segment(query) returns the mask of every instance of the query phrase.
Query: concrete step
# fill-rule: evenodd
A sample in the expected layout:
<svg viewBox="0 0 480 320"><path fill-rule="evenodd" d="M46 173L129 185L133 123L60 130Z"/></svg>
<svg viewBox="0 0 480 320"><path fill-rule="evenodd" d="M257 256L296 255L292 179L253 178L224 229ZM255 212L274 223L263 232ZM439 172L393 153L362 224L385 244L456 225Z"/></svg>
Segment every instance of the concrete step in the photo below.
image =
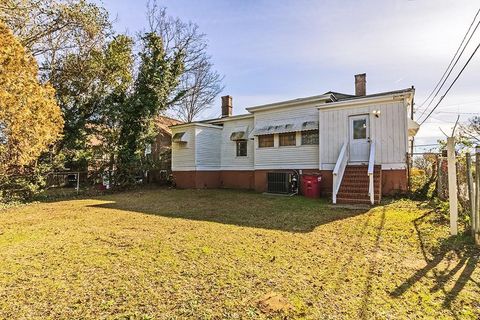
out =
<svg viewBox="0 0 480 320"><path fill-rule="evenodd" d="M342 198L337 198L337 204L370 204L370 199L360 199ZM380 200L379 199L375 199L374 202L374 204L379 204L380 202Z"/></svg>
<svg viewBox="0 0 480 320"><path fill-rule="evenodd" d="M357 193L359 194L344 192L346 193L338 193L337 195L337 199L340 198L359 199L370 199L369 195L364 193ZM380 198L380 194L376 193L374 197L375 199L379 199Z"/></svg>

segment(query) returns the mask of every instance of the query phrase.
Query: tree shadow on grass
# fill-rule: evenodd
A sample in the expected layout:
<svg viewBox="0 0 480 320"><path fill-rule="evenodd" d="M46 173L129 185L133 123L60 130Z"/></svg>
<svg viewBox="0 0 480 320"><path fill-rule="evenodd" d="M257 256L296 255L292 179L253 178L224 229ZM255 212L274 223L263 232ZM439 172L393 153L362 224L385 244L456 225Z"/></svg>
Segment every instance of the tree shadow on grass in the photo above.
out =
<svg viewBox="0 0 480 320"><path fill-rule="evenodd" d="M365 208L357 210L331 208L325 199L309 199L302 197L274 197L246 191L230 190L164 190L160 192L145 192L129 193L118 196L104 197L112 201L88 206L89 207L129 211L164 217L213 222L231 225L303 233L312 232L317 226L363 214L369 211Z"/></svg>
<svg viewBox="0 0 480 320"><path fill-rule="evenodd" d="M479 261L480 251L474 247L465 235L453 236L444 239L440 242L439 246L430 250L427 250L424 238L420 229L420 225L423 220L434 212L430 211L413 221L422 253L426 263L426 266L417 271L391 293L392 297L400 297L414 285L421 280L430 272L433 274L435 284L430 290L431 293L441 290L445 296L443 307L449 309L454 318L458 318L457 314L451 307L452 302L454 301L465 286L470 281L476 283L471 277ZM461 269L462 271L452 288L449 292L445 286ZM459 258L455 266L450 269L450 262L449 255L454 254ZM436 269L443 261L448 264L444 272ZM429 251L432 257L429 257Z"/></svg>
<svg viewBox="0 0 480 320"><path fill-rule="evenodd" d="M367 277L362 297L363 297L361 306L359 312L359 319L369 319L368 315L370 302L372 294L372 282L374 277L374 273L377 268L377 258L374 256L369 260L369 265L368 270ZM373 256L377 254L380 249L381 237L385 226L386 214L386 208L384 207L382 211L382 214L379 226L377 228L374 245L372 252Z"/></svg>

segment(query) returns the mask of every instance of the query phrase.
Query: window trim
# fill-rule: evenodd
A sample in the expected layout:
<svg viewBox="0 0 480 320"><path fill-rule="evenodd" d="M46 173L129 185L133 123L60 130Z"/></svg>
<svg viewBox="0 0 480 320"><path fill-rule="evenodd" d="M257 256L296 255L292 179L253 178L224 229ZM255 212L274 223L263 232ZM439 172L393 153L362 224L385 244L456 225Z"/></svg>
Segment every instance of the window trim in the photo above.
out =
<svg viewBox="0 0 480 320"><path fill-rule="evenodd" d="M258 148L274 148L275 146L275 135L273 134L270 134L266 135L259 135L258 138ZM260 141L261 138L268 137L266 136L270 137L271 135L272 139L272 144L267 146L261 146Z"/></svg>
<svg viewBox="0 0 480 320"><path fill-rule="evenodd" d="M301 131L301 143L302 147L304 144L305 146L312 145L318 145L319 143L319 138L320 140L319 134L319 130L303 130L305 131ZM317 139L316 143L304 143L304 133L310 133L312 132L316 132L317 134Z"/></svg>
<svg viewBox="0 0 480 320"><path fill-rule="evenodd" d="M236 157L247 157L248 155L248 140L237 140L235 141L236 151ZM240 155L239 152L239 144L243 144L244 143L245 145L245 153L244 155Z"/></svg>
<svg viewBox="0 0 480 320"><path fill-rule="evenodd" d="M279 147L293 147L297 146L297 142L296 140L297 136L297 132L286 132L284 133L280 133L278 134L279 138ZM282 144L282 136L291 136L289 135L293 135L293 144Z"/></svg>

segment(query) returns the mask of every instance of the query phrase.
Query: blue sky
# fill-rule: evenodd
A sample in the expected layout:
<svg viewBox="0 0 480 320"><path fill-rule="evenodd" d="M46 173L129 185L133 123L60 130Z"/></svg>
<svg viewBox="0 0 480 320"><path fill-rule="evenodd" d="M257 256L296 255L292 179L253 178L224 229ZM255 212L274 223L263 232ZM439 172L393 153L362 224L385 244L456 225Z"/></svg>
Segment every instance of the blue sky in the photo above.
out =
<svg viewBox="0 0 480 320"><path fill-rule="evenodd" d="M245 107L289 99L320 94L330 90L351 93L355 90L353 74L367 72L367 94L405 88L415 85L416 89L416 101L419 105L434 87L454 53L480 4L477 0L455 0L317 1L298 0L294 1L223 1L165 0L158 3L167 8L169 14L198 24L202 32L206 33L209 41L209 52L218 71L225 76L225 89L223 93L233 95L234 114L245 113ZM475 57L439 109L441 113L437 113L424 124L418 135L418 143L430 143L443 136L438 128L449 131L456 117L455 112L480 112L480 54ZM104 4L112 16L117 18L115 25L116 31L133 35L146 27L146 0L96 0ZM217 104L204 113L202 117L217 117L220 112L220 98ZM466 59L480 40L479 31L464 55ZM464 114L461 119L466 120L470 115Z"/></svg>

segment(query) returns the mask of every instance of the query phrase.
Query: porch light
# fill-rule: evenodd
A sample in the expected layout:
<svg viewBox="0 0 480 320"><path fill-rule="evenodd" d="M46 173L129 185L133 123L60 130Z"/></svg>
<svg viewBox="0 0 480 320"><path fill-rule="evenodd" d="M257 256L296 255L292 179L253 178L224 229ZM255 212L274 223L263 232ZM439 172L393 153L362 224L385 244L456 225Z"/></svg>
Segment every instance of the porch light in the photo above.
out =
<svg viewBox="0 0 480 320"><path fill-rule="evenodd" d="M380 116L381 112L380 110L373 110L372 113L374 116L378 118Z"/></svg>

